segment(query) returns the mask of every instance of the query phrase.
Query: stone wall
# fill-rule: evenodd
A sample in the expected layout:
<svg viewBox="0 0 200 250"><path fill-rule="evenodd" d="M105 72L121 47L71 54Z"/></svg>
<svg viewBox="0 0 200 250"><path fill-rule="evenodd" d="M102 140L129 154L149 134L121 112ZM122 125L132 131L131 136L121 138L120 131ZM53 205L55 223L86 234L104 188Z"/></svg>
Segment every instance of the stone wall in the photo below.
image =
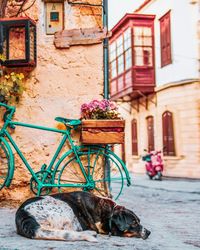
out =
<svg viewBox="0 0 200 250"><path fill-rule="evenodd" d="M54 35L46 35L45 30L45 13L44 2L37 0L34 6L25 13L37 22L37 66L33 71L28 74L25 84L26 90L20 103L16 106L17 108L14 120L18 121L53 127L58 126L54 118L57 116L62 116L68 118L80 118L80 105L95 98L101 99L103 91L103 48L102 43L89 45L79 45L60 50L55 48L54 44ZM36 130L28 128L17 127L13 135L13 137L31 165L35 170L39 170L44 162L48 164L52 156L54 151L62 137L58 134ZM65 0L65 29L82 28L98 28L102 27L101 18L101 7L92 8L87 6L71 5ZM16 169L13 182L11 186L0 191L0 200L2 205L9 202L17 203L32 195L29 188L30 175L16 155L15 165ZM7 17L13 11L12 6L7 9ZM101 4L100 0L91 2ZM79 134L75 137L79 141Z"/></svg>

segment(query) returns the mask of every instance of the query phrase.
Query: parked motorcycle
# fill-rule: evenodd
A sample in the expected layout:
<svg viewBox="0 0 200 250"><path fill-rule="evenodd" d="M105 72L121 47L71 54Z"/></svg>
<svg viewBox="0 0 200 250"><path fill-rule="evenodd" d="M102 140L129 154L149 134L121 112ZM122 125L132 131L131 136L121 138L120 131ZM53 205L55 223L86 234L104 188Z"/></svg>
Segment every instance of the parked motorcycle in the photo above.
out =
<svg viewBox="0 0 200 250"><path fill-rule="evenodd" d="M146 172L150 179L157 180L162 180L162 174L164 166L163 167L163 162L161 154L161 151L151 151L142 157L142 160L146 162L145 164L146 170Z"/></svg>

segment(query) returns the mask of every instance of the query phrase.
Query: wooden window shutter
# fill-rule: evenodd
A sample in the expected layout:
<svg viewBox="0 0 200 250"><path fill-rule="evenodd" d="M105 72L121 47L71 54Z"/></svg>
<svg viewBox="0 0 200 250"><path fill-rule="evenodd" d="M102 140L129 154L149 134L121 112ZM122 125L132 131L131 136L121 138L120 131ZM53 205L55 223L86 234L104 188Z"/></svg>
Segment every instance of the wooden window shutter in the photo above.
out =
<svg viewBox="0 0 200 250"><path fill-rule="evenodd" d="M163 135L163 154L167 156L175 156L175 147L174 138L173 121L173 116L171 112L167 111L163 113L162 117Z"/></svg>
<svg viewBox="0 0 200 250"><path fill-rule="evenodd" d="M164 16L160 18L160 33L161 51L161 66L164 67L164 66L169 64L172 63L171 52L171 36L170 19L170 12L169 12L164 15Z"/></svg>
<svg viewBox="0 0 200 250"><path fill-rule="evenodd" d="M154 120L153 116L149 116L148 118L147 116L147 128L148 144L148 150L149 152L154 150L155 149L154 142Z"/></svg>
<svg viewBox="0 0 200 250"><path fill-rule="evenodd" d="M132 121L132 155L138 155L138 143L137 128L137 121L138 120L134 119Z"/></svg>

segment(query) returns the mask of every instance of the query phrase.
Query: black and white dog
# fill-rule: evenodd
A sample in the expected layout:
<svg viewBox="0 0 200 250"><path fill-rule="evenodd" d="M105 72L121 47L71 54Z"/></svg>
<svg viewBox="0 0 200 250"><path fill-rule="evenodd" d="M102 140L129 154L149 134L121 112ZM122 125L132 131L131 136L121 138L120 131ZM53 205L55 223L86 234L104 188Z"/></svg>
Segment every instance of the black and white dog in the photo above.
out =
<svg viewBox="0 0 200 250"><path fill-rule="evenodd" d="M28 238L35 239L60 240L69 241L80 241L85 240L93 242L97 242L96 235L97 233L102 234L108 234L116 236L133 237L138 237L146 240L151 232L141 226L139 218L131 211L122 206L117 205L116 203L109 199L99 197L87 192L72 192L70 193L61 193L43 197L37 197L31 198L24 202L19 208L16 213L16 221L17 233Z"/></svg>

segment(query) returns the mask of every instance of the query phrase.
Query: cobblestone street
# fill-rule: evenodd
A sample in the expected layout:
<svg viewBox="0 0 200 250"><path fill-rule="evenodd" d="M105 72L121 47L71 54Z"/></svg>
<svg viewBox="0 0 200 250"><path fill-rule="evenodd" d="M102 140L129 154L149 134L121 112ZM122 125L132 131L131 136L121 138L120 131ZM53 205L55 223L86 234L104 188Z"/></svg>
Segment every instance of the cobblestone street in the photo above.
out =
<svg viewBox="0 0 200 250"><path fill-rule="evenodd" d="M50 250L75 249L79 250L82 249L105 249L148 250L195 250L200 249L200 193L200 186L199 181L173 180L169 179L165 179L161 182L151 181L144 176L137 176L133 178L133 185L125 189L119 203L133 210L141 218L141 224L151 231L150 237L145 241L141 239L131 238L125 238L102 236L98 236L99 243L79 242L43 241L26 239L17 235L15 231L14 219L15 209L0 208L0 250L11 250L46 249Z"/></svg>

